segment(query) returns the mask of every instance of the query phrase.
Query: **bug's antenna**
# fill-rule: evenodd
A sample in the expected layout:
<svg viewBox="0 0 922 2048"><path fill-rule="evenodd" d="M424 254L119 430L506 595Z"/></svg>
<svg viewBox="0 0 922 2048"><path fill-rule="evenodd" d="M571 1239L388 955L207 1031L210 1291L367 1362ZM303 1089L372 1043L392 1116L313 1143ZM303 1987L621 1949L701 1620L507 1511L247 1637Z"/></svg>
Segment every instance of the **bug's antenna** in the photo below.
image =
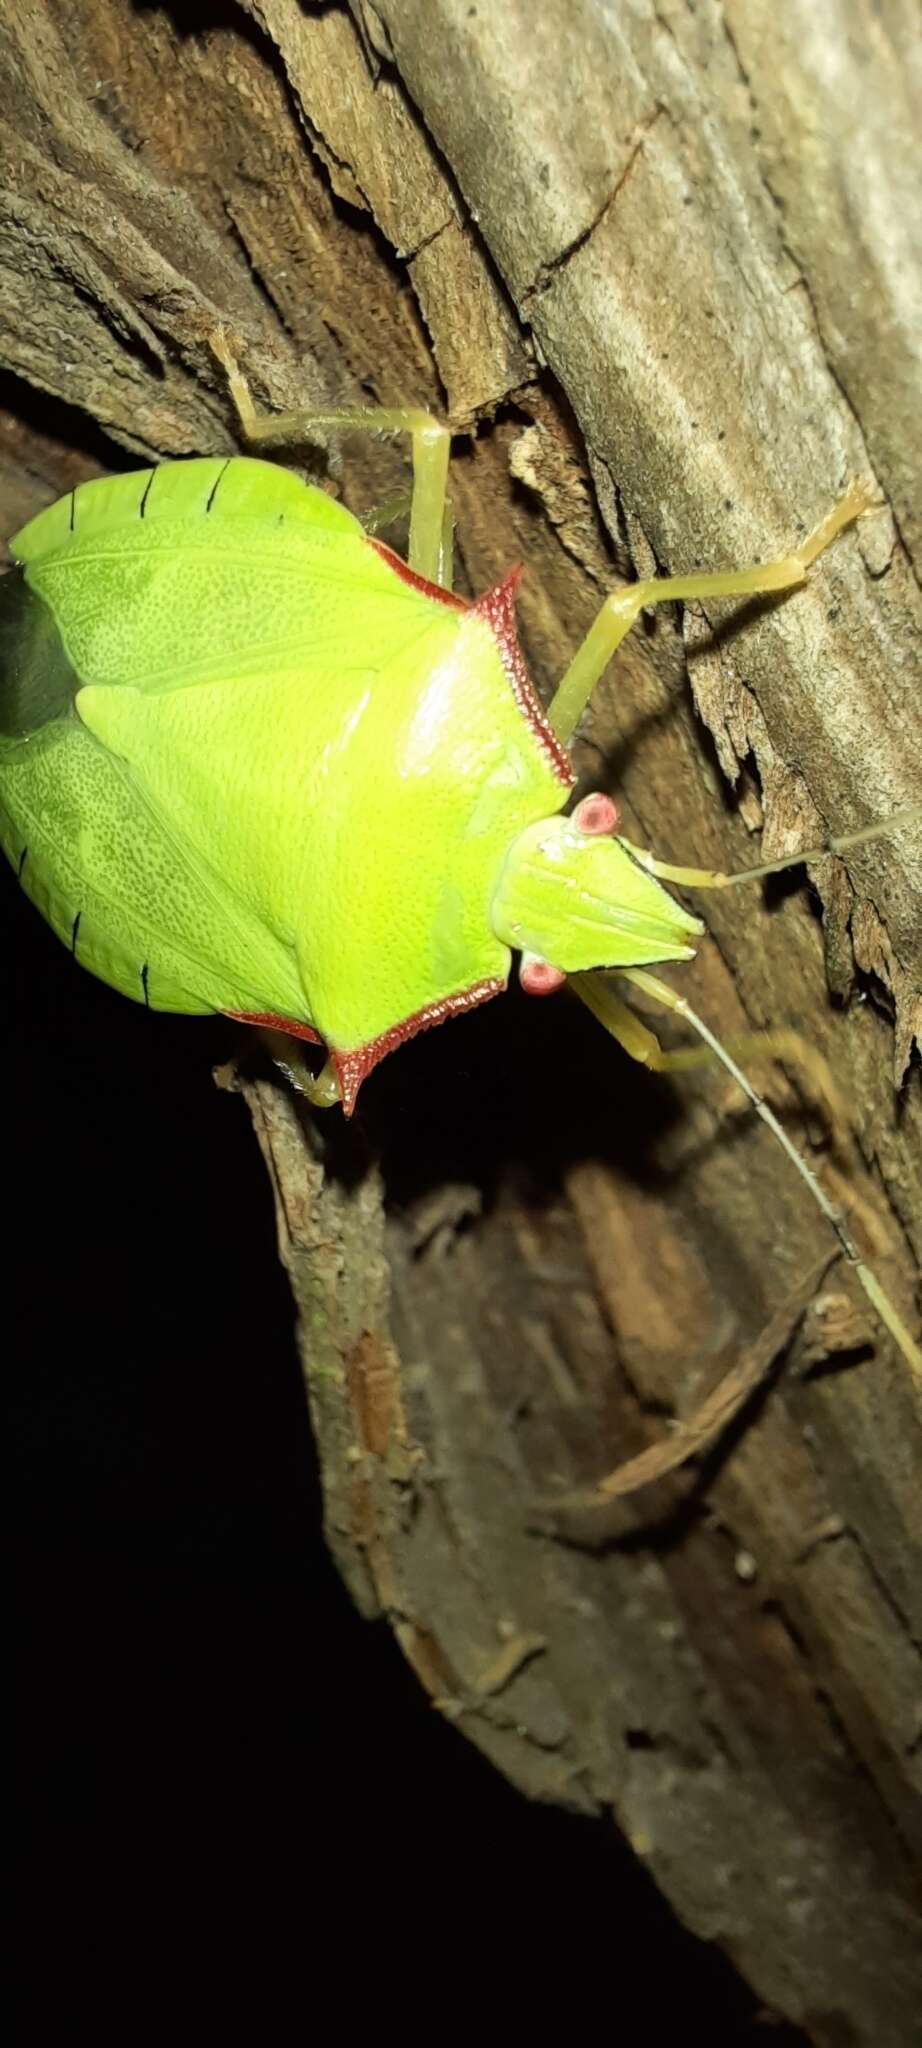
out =
<svg viewBox="0 0 922 2048"><path fill-rule="evenodd" d="M896 812L886 819L828 840L824 845L800 850L787 856L732 872L687 867L661 862L650 853L625 839L621 840L638 864L661 881L691 888L724 888L757 880L830 855L839 855L855 847L898 832L906 826L922 821L922 805L914 805Z"/></svg>
<svg viewBox="0 0 922 2048"><path fill-rule="evenodd" d="M825 846L801 851L774 861L741 870L723 877L720 886L727 886L768 876L797 865L815 860L830 854L839 855L855 847L895 833L905 826L922 820L922 804L906 808L891 815L888 819L830 839Z"/></svg>

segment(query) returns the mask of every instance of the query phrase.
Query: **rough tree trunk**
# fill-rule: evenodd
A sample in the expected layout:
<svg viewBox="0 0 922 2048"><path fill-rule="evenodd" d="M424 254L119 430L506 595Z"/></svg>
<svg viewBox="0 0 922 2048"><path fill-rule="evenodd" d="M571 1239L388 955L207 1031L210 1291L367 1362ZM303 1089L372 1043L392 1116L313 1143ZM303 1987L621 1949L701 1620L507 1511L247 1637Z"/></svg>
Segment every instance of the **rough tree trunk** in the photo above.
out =
<svg viewBox="0 0 922 2048"><path fill-rule="evenodd" d="M743 561L776 551L826 509L849 474L874 474L891 510L837 546L808 592L715 635L720 617L661 615L626 646L586 722L578 759L593 783L618 787L629 830L668 857L730 866L791 848L919 798L919 508L917 454L919 56L912 0L614 4L593 0L352 0L351 11L251 0L213 29L191 7L136 10L124 0L6 0L3 21L0 361L34 391L53 394L144 460L232 448L234 423L203 334L224 321L266 405L379 398L441 404L463 432L454 485L462 578L479 589L520 558L522 640L545 692L612 579L636 569ZM912 1871L920 1856L920 1438L911 1382L835 1266L806 1317L780 1311L827 1249L823 1227L762 1132L713 1076L667 1088L636 1076L574 1005L507 1001L406 1048L365 1091L360 1129L316 1131L273 1080L243 1080L273 1184L326 1478L330 1544L365 1611L385 1609L424 1685L507 1775L531 1795L613 1815L688 1924L725 1945L762 1997L820 2041L904 2048L917 2037L919 1968ZM688 992L719 1031L795 1022L832 1061L858 1134L847 1174L825 1150L823 1170L912 1325L922 1222L918 1065L904 1079L920 1014L922 869L911 836L815 867L813 886L716 900ZM710 1463L607 1513L549 1515L548 1496L590 1482L688 1412L775 1316L788 1366ZM0 484L5 534L94 464L6 416ZM401 452L352 442L315 459L359 511L401 484Z"/></svg>

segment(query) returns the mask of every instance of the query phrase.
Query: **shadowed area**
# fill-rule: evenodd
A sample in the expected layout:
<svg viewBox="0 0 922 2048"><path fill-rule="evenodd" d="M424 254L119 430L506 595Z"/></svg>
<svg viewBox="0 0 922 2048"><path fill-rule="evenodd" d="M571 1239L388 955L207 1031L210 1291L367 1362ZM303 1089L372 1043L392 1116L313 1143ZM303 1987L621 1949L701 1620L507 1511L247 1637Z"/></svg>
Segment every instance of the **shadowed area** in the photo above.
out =
<svg viewBox="0 0 922 2048"><path fill-rule="evenodd" d="M75 2012L95 1974L88 1929L101 1921L130 1957L145 1898L168 1893L171 1927L189 1915L260 1941L270 1927L282 1989L301 1949L302 1883L316 1892L305 2004L327 1915L352 1918L366 1958L383 1960L407 1917L432 1958L474 1912L476 1952L468 1981L477 2004L489 1976L515 1974L517 2021L539 2021L579 1967L580 1996L610 1997L613 1917L618 1920L617 2006L623 2022L671 2029L692 2006L708 2011L709 2039L727 2045L761 2039L750 1998L718 1955L687 1937L611 1828L528 1805L429 1706L386 1629L359 1621L326 1555L287 1284L278 1264L268 1192L242 1106L212 1088L207 1068L240 1039L230 1026L191 1025L130 1006L79 971L2 874L7 1159L14 1193L5 1233L7 1362L11 1377L16 1476L19 1925L31 1941L41 1919L67 1917L75 1943L59 1996ZM367 1135L383 1148L393 1202L406 1205L447 1171L476 1180L488 1203L510 1171L540 1200L589 1131L583 1090L536 1105L536 1082L553 1060L586 1061L588 1019L522 999L432 1034L387 1062L362 1095ZM614 1121L619 1090L596 1077L595 1114Z"/></svg>

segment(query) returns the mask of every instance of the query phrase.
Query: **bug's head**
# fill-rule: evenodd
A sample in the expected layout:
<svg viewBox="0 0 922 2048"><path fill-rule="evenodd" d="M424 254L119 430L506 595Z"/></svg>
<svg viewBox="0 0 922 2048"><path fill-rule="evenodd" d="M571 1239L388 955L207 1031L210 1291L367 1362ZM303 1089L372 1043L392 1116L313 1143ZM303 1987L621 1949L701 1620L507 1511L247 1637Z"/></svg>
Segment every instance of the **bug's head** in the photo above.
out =
<svg viewBox="0 0 922 2048"><path fill-rule="evenodd" d="M617 823L616 808L608 797L597 793L584 799L569 818L558 816L530 825L515 839L509 851L492 904L492 924L498 937L524 955L523 984L535 994L552 989L566 973L692 958L703 924L685 911L643 867L614 834Z"/></svg>

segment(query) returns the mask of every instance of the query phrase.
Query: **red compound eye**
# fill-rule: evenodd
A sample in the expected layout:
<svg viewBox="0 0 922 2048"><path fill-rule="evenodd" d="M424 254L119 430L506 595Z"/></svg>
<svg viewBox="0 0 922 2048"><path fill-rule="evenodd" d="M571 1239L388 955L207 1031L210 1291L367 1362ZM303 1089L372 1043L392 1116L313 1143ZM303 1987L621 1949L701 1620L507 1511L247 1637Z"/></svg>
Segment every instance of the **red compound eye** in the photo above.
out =
<svg viewBox="0 0 922 2048"><path fill-rule="evenodd" d="M617 806L609 796L601 792L595 792L582 799L572 812L572 822L583 833L594 836L607 836L616 832L619 822Z"/></svg>
<svg viewBox="0 0 922 2048"><path fill-rule="evenodd" d="M519 970L520 984L525 992L534 995L550 995L562 986L566 978L564 972L538 956L531 954L523 954Z"/></svg>

